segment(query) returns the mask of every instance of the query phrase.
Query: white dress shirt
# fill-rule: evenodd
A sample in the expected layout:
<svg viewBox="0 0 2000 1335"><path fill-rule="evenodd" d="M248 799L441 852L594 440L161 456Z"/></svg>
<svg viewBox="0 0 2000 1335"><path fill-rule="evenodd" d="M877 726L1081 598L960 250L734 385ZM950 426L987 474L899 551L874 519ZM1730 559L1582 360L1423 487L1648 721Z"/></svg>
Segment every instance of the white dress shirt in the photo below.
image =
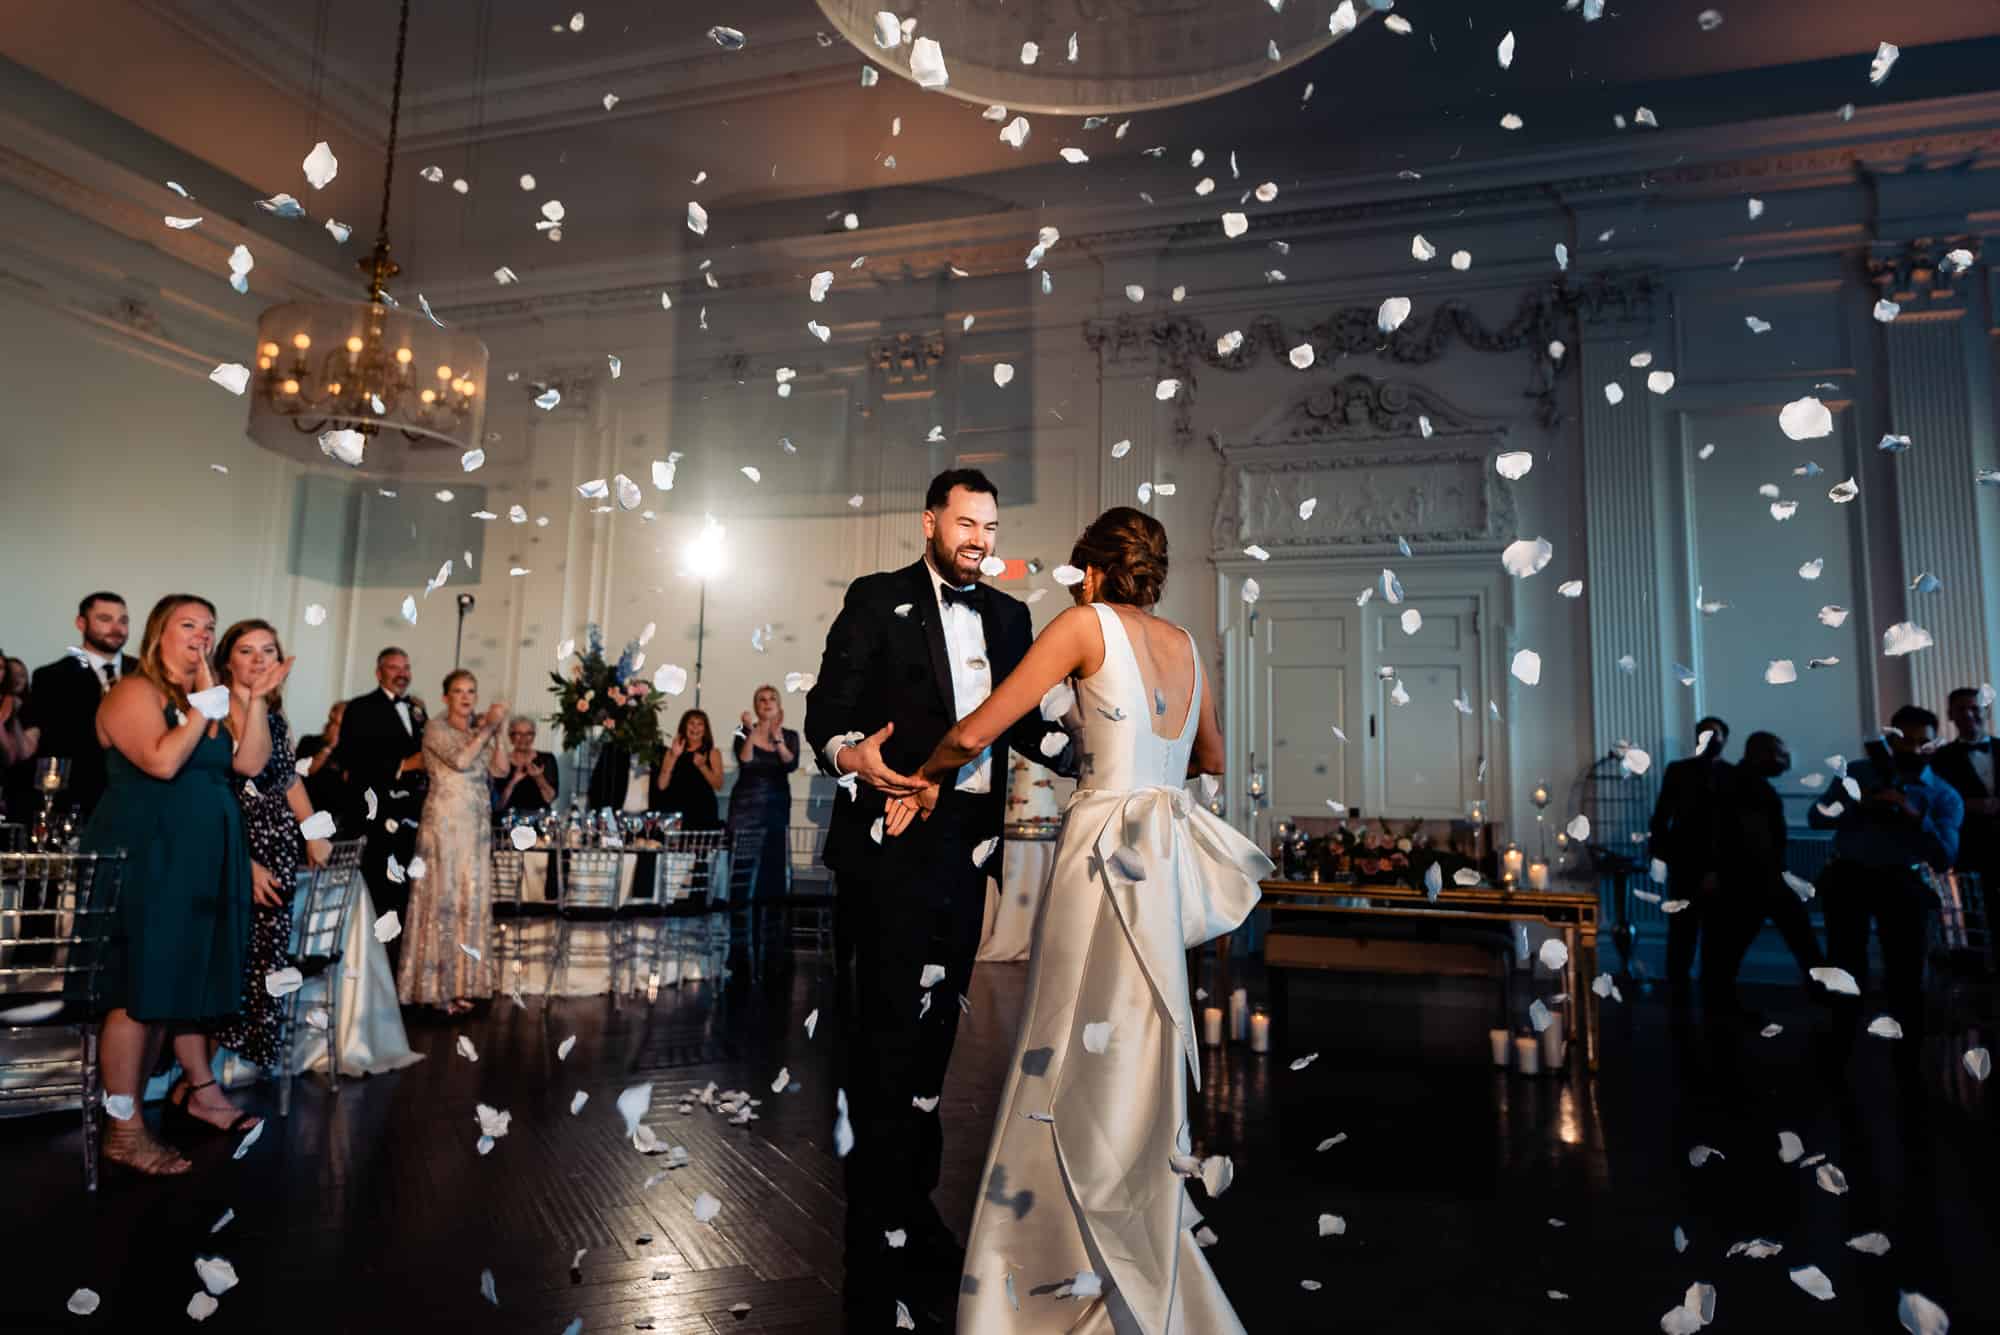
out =
<svg viewBox="0 0 2000 1335"><path fill-rule="evenodd" d="M1969 758L1973 771L1990 795L1995 792L1995 770L1992 738L1983 735L1969 747Z"/></svg>
<svg viewBox="0 0 2000 1335"><path fill-rule="evenodd" d="M107 658L86 647L80 650L81 657L97 679L101 689L108 690L110 685L115 685L121 676L121 659L117 654ZM107 668L110 674L107 679Z"/></svg>
<svg viewBox="0 0 2000 1335"><path fill-rule="evenodd" d="M926 558L924 565L929 575L940 616L953 687L955 718L962 720L976 710L992 693L993 679L981 616L967 605L943 602L943 579ZM991 791L992 756L990 747L960 769L955 786L958 791L983 795Z"/></svg>
<svg viewBox="0 0 2000 1335"><path fill-rule="evenodd" d="M942 595L943 579L926 558L923 565L930 578L951 668L955 718L963 720L992 694L992 668L987 658L983 619L968 606L944 603ZM983 795L991 791L992 756L990 747L961 768L954 786L959 791ZM832 738L824 751L832 773L839 775L838 753L845 747L861 742L863 734L855 732Z"/></svg>

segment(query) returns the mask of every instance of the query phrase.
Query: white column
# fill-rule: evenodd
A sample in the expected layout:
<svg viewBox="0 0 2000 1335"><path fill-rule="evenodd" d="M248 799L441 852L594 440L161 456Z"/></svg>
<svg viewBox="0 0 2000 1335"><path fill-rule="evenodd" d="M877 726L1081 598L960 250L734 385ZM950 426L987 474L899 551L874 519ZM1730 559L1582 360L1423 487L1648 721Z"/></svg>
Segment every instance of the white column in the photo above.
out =
<svg viewBox="0 0 2000 1335"><path fill-rule="evenodd" d="M1935 594L1906 593L1903 609L1882 621L1909 619L1932 633L1934 646L1908 656L1912 701L1943 715L1949 690L1990 681L1995 655L1990 563L1996 555L1990 531L1983 532L1981 508L1986 499L1973 481L1979 469L1992 467L1993 439L1984 381L1983 348L1967 304L1976 273L1947 280L1933 266L1944 247L1925 240L1892 246L1892 257L1877 261L1877 282L1884 295L1904 307L1898 317L1881 327L1888 371L1890 430L1910 437L1910 448L1893 459L1903 587L1928 572L1942 583Z"/></svg>
<svg viewBox="0 0 2000 1335"><path fill-rule="evenodd" d="M1607 320L1585 322L1579 356L1586 521L1594 754L1602 758L1624 739L1659 754L1666 731L1667 651L1660 628L1661 565L1657 549L1654 416L1642 373L1629 366L1630 353L1646 345L1649 321ZM1625 397L1615 406L1606 399L1605 385L1620 383ZM1617 662L1628 653L1636 664L1632 672L1622 671Z"/></svg>

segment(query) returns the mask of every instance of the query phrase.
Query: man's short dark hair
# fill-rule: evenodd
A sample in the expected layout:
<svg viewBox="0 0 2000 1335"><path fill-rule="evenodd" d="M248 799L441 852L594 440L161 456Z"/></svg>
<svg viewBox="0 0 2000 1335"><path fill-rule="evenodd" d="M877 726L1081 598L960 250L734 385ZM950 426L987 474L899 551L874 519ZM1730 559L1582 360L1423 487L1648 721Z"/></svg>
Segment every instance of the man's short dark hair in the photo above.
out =
<svg viewBox="0 0 2000 1335"><path fill-rule="evenodd" d="M953 490L962 487L972 492L994 496L997 505L998 495L996 486L981 470L969 468L955 468L940 473L932 479L926 492L925 509L933 512L943 510Z"/></svg>
<svg viewBox="0 0 2000 1335"><path fill-rule="evenodd" d="M124 607L126 601L120 594L108 591L96 591L85 596L78 604L78 616L87 618L93 605L99 602L110 602Z"/></svg>
<svg viewBox="0 0 2000 1335"><path fill-rule="evenodd" d="M1972 697L1976 699L1981 693L1980 689L1975 687L1960 687L1950 691L1948 695L1948 705L1956 703L1960 699L1966 697Z"/></svg>
<svg viewBox="0 0 2000 1335"><path fill-rule="evenodd" d="M1745 751L1746 755L1754 751L1765 748L1778 749L1784 746L1782 739L1774 733L1759 730L1749 734L1745 741Z"/></svg>
<svg viewBox="0 0 2000 1335"><path fill-rule="evenodd" d="M410 657L404 649L393 645L384 648L378 653L376 664L378 669L388 657L397 656Z"/></svg>
<svg viewBox="0 0 2000 1335"><path fill-rule="evenodd" d="M1708 716L1696 721L1695 732L1698 738L1702 732L1711 732L1718 733L1722 739L1727 739L1730 735L1729 725L1719 717Z"/></svg>
<svg viewBox="0 0 2000 1335"><path fill-rule="evenodd" d="M1895 711L1890 720L1890 726L1897 729L1907 737L1917 729L1927 727L1935 732L1939 725L1938 717L1931 711L1915 704L1907 704Z"/></svg>

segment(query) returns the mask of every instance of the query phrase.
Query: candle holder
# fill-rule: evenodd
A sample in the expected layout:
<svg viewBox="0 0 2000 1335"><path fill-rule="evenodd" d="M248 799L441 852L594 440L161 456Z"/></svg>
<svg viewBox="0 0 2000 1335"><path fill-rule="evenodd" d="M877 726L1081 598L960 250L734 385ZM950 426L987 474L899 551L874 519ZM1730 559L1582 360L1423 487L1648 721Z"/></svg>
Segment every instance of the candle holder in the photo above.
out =
<svg viewBox="0 0 2000 1335"><path fill-rule="evenodd" d="M39 757L34 763L34 789L42 794L42 804L30 833L31 847L38 851L45 850L60 839L55 818L55 809L59 796L67 790L71 769L71 760L66 757Z"/></svg>
<svg viewBox="0 0 2000 1335"><path fill-rule="evenodd" d="M1538 855L1546 859L1547 853L1547 831L1545 813L1552 799L1551 789L1545 780L1537 783L1531 793L1531 800L1536 808L1537 844Z"/></svg>
<svg viewBox="0 0 2000 1335"><path fill-rule="evenodd" d="M1549 890L1550 870L1547 860L1539 857L1527 864L1527 888L1536 891L1545 891Z"/></svg>
<svg viewBox="0 0 2000 1335"><path fill-rule="evenodd" d="M1500 880L1503 890L1512 890L1519 886L1524 869L1525 861L1523 851L1511 840L1502 851L1500 861Z"/></svg>

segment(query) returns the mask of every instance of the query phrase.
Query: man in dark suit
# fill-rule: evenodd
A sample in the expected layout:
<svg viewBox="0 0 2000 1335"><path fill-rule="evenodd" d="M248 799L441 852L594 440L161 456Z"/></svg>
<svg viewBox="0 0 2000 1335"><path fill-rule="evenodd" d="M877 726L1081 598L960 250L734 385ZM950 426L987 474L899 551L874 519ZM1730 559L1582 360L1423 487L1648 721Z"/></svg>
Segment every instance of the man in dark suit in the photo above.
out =
<svg viewBox="0 0 2000 1335"><path fill-rule="evenodd" d="M1721 798L1718 871L1721 890L1708 908L1702 974L1703 1011L1710 1019L1745 1019L1761 1024L1762 1016L1742 1008L1735 982L1745 956L1767 920L1776 924L1809 989L1814 986L1809 971L1825 962L1801 897L1784 878L1788 828L1782 800L1771 782L1791 768L1790 752L1781 738L1761 730L1748 735L1741 760L1731 770L1731 780Z"/></svg>
<svg viewBox="0 0 2000 1335"><path fill-rule="evenodd" d="M36 756L69 758L68 800L75 806L80 821L88 819L106 785L105 753L96 736L95 717L104 694L124 675L138 670L138 660L121 652L129 637L130 616L122 596L101 590L82 598L75 623L82 644L34 673L22 724Z"/></svg>
<svg viewBox="0 0 2000 1335"><path fill-rule="evenodd" d="M355 805L347 823L368 835L362 867L377 914L407 909L408 885L391 880L386 867L391 854L405 867L414 854L417 821L421 811L426 783L422 757L422 734L427 721L422 701L409 694L412 667L406 652L392 645L379 652L376 667L378 689L346 702L333 763L346 773ZM400 938L388 944L392 963L399 963ZM368 794L375 799L374 819L368 820Z"/></svg>
<svg viewBox="0 0 2000 1335"><path fill-rule="evenodd" d="M939 1179L943 1136L937 1106L980 933L987 869L998 867L1009 747L1062 767L1071 761L1043 751L1043 738L1063 734L1032 712L1002 743L961 770L930 818L891 838L883 829L886 804L921 787L912 776L952 724L973 711L1023 658L1033 637L1026 605L978 582L999 528L996 489L982 473L960 468L932 480L923 513L924 557L905 569L864 576L851 584L829 633L817 681L808 693L804 732L815 759L848 790L833 811L823 860L837 876L837 955L852 947L856 964L842 983L843 1080L854 1146L845 1163L847 1195L845 1311L851 1331L892 1329L898 1299L908 1306L920 1330L950 1330L965 1253L929 1198ZM900 1229L907 1238L892 1249L884 1235Z"/></svg>
<svg viewBox="0 0 2000 1335"><path fill-rule="evenodd" d="M1724 720L1710 716L1696 722L1697 753L1667 766L1650 825L1650 853L1668 866L1668 898L1687 905L1668 917L1667 978L1676 1000L1685 1000L1704 916L1719 886L1717 851L1721 795L1728 784L1731 766L1721 759L1730 733Z"/></svg>
<svg viewBox="0 0 2000 1335"><path fill-rule="evenodd" d="M1985 694L1980 688L1964 687L1953 690L1947 698L1948 719L1957 733L1954 741L1938 749L1931 759L1931 770L1961 795L1965 811L1955 868L1960 871L1980 876L1989 925L2000 902L2000 809L2000 752L1987 729Z"/></svg>

